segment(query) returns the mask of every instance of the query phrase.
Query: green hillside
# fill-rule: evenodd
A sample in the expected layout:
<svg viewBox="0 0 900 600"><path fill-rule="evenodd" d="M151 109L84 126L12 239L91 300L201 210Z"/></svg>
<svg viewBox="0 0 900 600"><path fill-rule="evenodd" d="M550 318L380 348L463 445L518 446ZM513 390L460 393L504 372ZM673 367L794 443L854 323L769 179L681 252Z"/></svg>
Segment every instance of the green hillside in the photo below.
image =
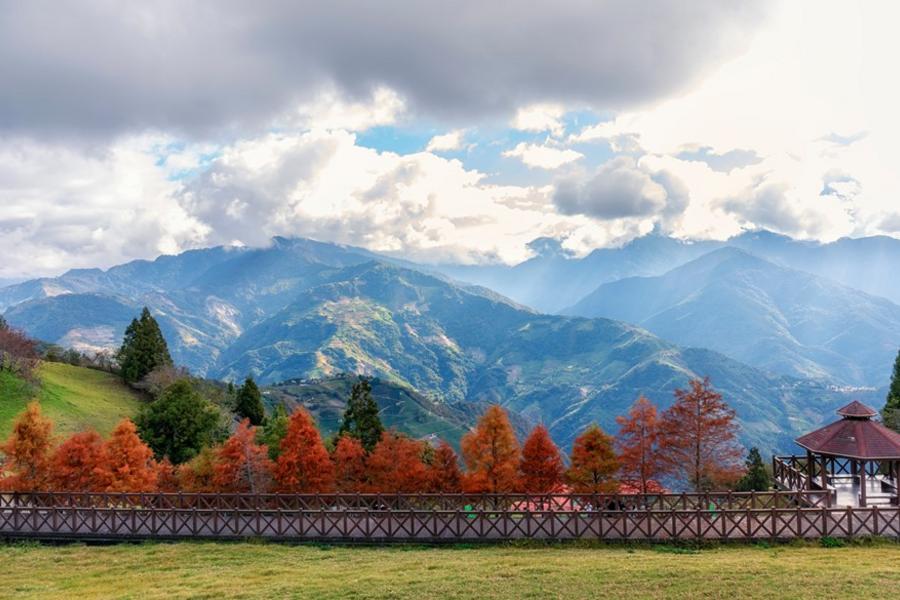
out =
<svg viewBox="0 0 900 600"><path fill-rule="evenodd" d="M458 447L460 438L473 426L487 405L467 402L446 403L430 398L407 387L374 377L371 381L373 395L380 409L380 417L387 428L394 428L415 438L440 438ZM263 391L266 404L271 407L280 403L290 412L301 405L312 413L325 435L333 434L339 427L353 385L359 378L355 376L344 375L312 381L289 381L267 387ZM524 438L531 424L516 414L511 414L512 424L520 438Z"/></svg>
<svg viewBox="0 0 900 600"><path fill-rule="evenodd" d="M43 363L37 371L39 385L34 385L5 372L0 372L0 438L5 438L10 431L15 418L25 407L30 400L37 399L40 403L44 414L54 421L54 433L67 434L86 428L94 428L104 435L110 432L122 417L132 417L137 413L141 399L137 394L125 386L118 377L104 372L57 363Z"/></svg>

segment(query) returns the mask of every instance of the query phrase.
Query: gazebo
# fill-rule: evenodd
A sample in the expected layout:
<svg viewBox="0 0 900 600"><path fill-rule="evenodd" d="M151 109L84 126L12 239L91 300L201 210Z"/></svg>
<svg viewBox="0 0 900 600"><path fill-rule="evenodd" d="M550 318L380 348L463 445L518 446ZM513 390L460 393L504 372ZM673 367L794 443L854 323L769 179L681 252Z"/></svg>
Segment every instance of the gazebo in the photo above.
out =
<svg viewBox="0 0 900 600"><path fill-rule="evenodd" d="M807 489L816 488L827 491L835 504L865 507L870 504L900 504L900 434L889 429L877 421L871 420L879 413L858 401L854 401L837 411L841 419L822 428L797 438L795 442L806 450L805 481Z"/></svg>

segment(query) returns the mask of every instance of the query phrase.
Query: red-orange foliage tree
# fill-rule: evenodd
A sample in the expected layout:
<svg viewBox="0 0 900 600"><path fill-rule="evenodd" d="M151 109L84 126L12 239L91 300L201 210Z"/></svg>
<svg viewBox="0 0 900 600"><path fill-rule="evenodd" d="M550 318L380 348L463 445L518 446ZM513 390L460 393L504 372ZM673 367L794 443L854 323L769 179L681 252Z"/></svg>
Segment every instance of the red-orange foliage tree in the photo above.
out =
<svg viewBox="0 0 900 600"><path fill-rule="evenodd" d="M422 443L392 431L385 431L369 456L367 462L367 468L370 491L381 493L412 493L425 491L428 483L427 470L422 458L423 450Z"/></svg>
<svg viewBox="0 0 900 600"><path fill-rule="evenodd" d="M256 428L250 425L249 419L244 419L232 435L218 450L214 467L213 484L217 491L228 493L262 493L268 491L272 477L272 463L268 456L268 447L256 443Z"/></svg>
<svg viewBox="0 0 900 600"><path fill-rule="evenodd" d="M689 390L676 389L675 394L675 403L663 413L660 425L660 442L663 457L669 469L682 483L696 491L707 491L731 485L739 478L742 472L741 458L742 450L737 441L737 426L734 422L735 413L711 387L709 379L691 381Z"/></svg>
<svg viewBox="0 0 900 600"><path fill-rule="evenodd" d="M552 440L548 431L544 425L538 425L532 431L523 445L520 467L521 478L520 483L522 491L529 493L548 493L558 490L562 484L564 472L564 466L559 450Z"/></svg>
<svg viewBox="0 0 900 600"><path fill-rule="evenodd" d="M157 491L167 493L177 492L180 488L177 470L168 458L163 458L163 460L156 463Z"/></svg>
<svg viewBox="0 0 900 600"><path fill-rule="evenodd" d="M619 468L619 463L614 451L612 438L596 425L592 425L575 439L570 458L570 467L566 473L566 477L574 492L595 494L614 493L618 492L619 484L615 476Z"/></svg>
<svg viewBox="0 0 900 600"><path fill-rule="evenodd" d="M454 450L447 442L442 440L434 451L428 469L428 491L434 493L458 493L462 491L462 474L459 467L458 458Z"/></svg>
<svg viewBox="0 0 900 600"><path fill-rule="evenodd" d="M616 440L619 458L621 479L639 489L641 493L648 494L648 483L660 477L666 470L659 444L660 439L657 409L643 394L631 407L627 416L619 416L616 420L620 427Z"/></svg>
<svg viewBox="0 0 900 600"><path fill-rule="evenodd" d="M464 436L461 441L461 448L467 471L463 481L464 489L471 493L504 493L513 491L517 488L520 451L519 446L505 410L499 406L491 405L480 418L475 428Z"/></svg>
<svg viewBox="0 0 900 600"><path fill-rule="evenodd" d="M335 481L335 490L343 493L353 493L366 491L366 452L360 441L356 438L343 434L338 440L332 456L334 465Z"/></svg>
<svg viewBox="0 0 900 600"><path fill-rule="evenodd" d="M117 425L107 443L108 465L111 477L110 492L147 492L156 490L157 486L158 470L153 458L153 452L140 438L137 434L136 425L129 419L124 419Z"/></svg>
<svg viewBox="0 0 900 600"><path fill-rule="evenodd" d="M90 430L74 434L55 449L51 463L51 486L54 491L91 492L106 491L113 479L109 467L109 457L105 443L96 431Z"/></svg>
<svg viewBox="0 0 900 600"><path fill-rule="evenodd" d="M22 332L8 326L0 318L0 371L5 370L24 377L30 378L39 361L39 356L37 348L37 343Z"/></svg>
<svg viewBox="0 0 900 600"><path fill-rule="evenodd" d="M276 463L274 473L277 490L284 493L324 493L332 491L334 487L334 472L333 465L312 418L306 410L300 408L291 415L285 435L280 444L281 451Z"/></svg>
<svg viewBox="0 0 900 600"><path fill-rule="evenodd" d="M193 458L187 462L177 466L174 470L175 477L177 482L177 489L185 492L200 493L212 492L216 491L214 480L218 449L210 447L205 447Z"/></svg>
<svg viewBox="0 0 900 600"><path fill-rule="evenodd" d="M8 474L0 482L3 489L15 491L37 491L47 489L49 481L52 441L52 422L42 416L39 404L31 401L26 409L15 421L10 436L0 449L4 455L3 470Z"/></svg>

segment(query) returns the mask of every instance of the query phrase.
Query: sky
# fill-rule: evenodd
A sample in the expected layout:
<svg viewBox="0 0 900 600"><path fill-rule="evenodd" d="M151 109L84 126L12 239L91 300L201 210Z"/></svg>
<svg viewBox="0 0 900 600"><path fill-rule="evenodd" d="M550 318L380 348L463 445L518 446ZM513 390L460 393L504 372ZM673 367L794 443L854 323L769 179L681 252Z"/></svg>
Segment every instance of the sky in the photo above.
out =
<svg viewBox="0 0 900 600"><path fill-rule="evenodd" d="M722 239L760 227L802 239L823 240L880 234L900 236L900 116L900 85L895 74L900 41L893 30L900 13L896 2L673 0L650 1L538 0L514 8L510 3L465 0L440 4L409 0L304 2L160 0L156 2L0 0L0 279L58 274L70 268L101 267L212 245L266 245L273 236L298 236L359 246L424 262L517 263L532 256L531 240L552 236L576 256L654 232L685 239Z"/></svg>

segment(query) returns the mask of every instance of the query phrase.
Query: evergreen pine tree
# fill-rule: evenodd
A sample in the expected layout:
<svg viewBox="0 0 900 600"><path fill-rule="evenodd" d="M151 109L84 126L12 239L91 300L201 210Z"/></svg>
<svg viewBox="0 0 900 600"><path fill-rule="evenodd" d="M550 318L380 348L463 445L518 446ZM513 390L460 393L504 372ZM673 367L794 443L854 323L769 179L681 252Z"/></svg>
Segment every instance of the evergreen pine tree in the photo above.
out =
<svg viewBox="0 0 900 600"><path fill-rule="evenodd" d="M900 352L898 352L894 365L889 389L885 405L882 411L882 416L884 424L894 430L900 432Z"/></svg>
<svg viewBox="0 0 900 600"><path fill-rule="evenodd" d="M240 419L249 419L251 425L256 426L262 425L265 419L265 412L260 391L252 377L248 376L243 384L238 390L236 395L235 412Z"/></svg>
<svg viewBox="0 0 900 600"><path fill-rule="evenodd" d="M272 460L276 460L280 454L280 445L282 440L286 434L289 421L289 417L285 408L282 404L277 404L274 409L272 414L265 420L260 437L262 443L268 447L269 456Z"/></svg>
<svg viewBox="0 0 900 600"><path fill-rule="evenodd" d="M5 318L1 315L0 316L0 330L5 330L9 328L8 323Z"/></svg>
<svg viewBox="0 0 900 600"><path fill-rule="evenodd" d="M172 365L172 360L165 340L157 322L145 306L139 318L134 319L126 330L122 346L119 350L117 356L123 378L126 383L133 384L139 382L151 372L160 367Z"/></svg>
<svg viewBox="0 0 900 600"><path fill-rule="evenodd" d="M346 434L359 440L367 452L371 452L381 439L384 428L379 416L379 408L372 395L372 388L367 379L360 379L352 388L351 395L344 413L342 423L337 436Z"/></svg>
<svg viewBox="0 0 900 600"><path fill-rule="evenodd" d="M737 491L766 491L770 489L771 485L771 480L763 462L758 448L754 447L749 450L748 456L745 462L746 473L738 483L736 487Z"/></svg>
<svg viewBox="0 0 900 600"><path fill-rule="evenodd" d="M190 382L182 379L168 387L158 399L144 406L136 422L140 436L154 452L159 460L166 456L174 465L186 462L198 454L202 448L215 441L220 432L219 413L212 404L194 390Z"/></svg>

